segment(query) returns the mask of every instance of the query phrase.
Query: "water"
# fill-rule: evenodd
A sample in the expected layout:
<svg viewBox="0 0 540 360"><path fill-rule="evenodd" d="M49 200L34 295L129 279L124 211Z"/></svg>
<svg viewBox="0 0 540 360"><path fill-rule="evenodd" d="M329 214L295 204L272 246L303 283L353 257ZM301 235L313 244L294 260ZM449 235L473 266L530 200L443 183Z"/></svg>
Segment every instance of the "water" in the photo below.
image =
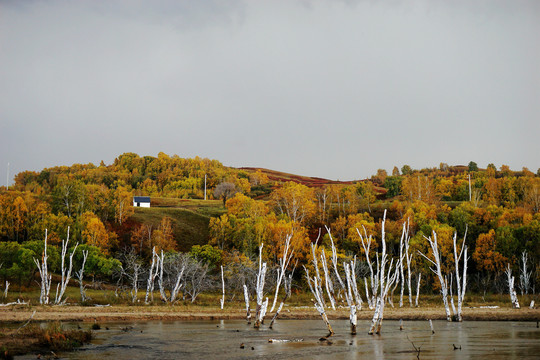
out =
<svg viewBox="0 0 540 360"><path fill-rule="evenodd" d="M481 358L498 359L540 359L540 331L533 322L477 322L449 323L445 321L433 321L435 332L432 336L428 321L404 321L404 330L400 332L398 321L384 321L381 335L370 336L366 333L369 328L369 321L358 321L358 335L350 335L347 320L332 321L332 325L336 334L330 338L331 343L318 340L327 333L322 320L278 320L274 325L274 331L266 328L257 331L243 321L235 320L217 321L157 321L110 323L103 324L92 343L70 353L60 354L63 359L113 359L117 360L132 359L283 359L363 359L367 358L412 359L418 358L413 345L420 348L420 359L477 359ZM269 338L299 340L303 341L283 343L268 343ZM28 355L20 359L35 359L35 355ZM455 351L453 344L462 348ZM82 327L90 327L89 323Z"/></svg>

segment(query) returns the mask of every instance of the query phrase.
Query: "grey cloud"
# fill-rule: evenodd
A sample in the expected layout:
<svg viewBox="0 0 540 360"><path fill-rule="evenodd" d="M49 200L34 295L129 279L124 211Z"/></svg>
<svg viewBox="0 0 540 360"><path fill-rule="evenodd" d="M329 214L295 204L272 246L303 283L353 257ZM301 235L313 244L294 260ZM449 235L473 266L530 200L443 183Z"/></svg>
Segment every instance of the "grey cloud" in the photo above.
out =
<svg viewBox="0 0 540 360"><path fill-rule="evenodd" d="M537 67L540 59L540 9L537 1L346 1L194 1L102 1L78 2L60 1L0 2L0 175L9 160L13 172L75 162L110 162L119 154L130 150L143 155L155 155L161 151L182 156L208 156L233 166L259 166L316 176L345 179L364 178L380 169L407 164L420 168L445 162L455 164L477 161L482 167L491 162L510 165L513 169L538 167L538 152L540 77Z"/></svg>

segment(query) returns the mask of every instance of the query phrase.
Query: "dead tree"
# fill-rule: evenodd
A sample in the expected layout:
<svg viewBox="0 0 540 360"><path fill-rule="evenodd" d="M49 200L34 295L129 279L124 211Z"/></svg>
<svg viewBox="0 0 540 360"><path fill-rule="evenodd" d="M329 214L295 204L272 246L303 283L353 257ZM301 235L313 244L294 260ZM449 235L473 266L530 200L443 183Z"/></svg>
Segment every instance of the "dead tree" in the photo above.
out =
<svg viewBox="0 0 540 360"><path fill-rule="evenodd" d="M203 291L208 288L208 281L207 276L209 272L208 264L202 262L191 258L187 255L184 255L183 258L185 266L181 266L185 269L185 285L184 290L185 294L189 295L192 303L196 300L197 296ZM178 269L175 271L179 274L176 276L182 277L181 272L183 271ZM171 301L172 303L174 300L171 295ZM176 295L180 287L177 287ZM175 295L174 291L172 295Z"/></svg>
<svg viewBox="0 0 540 360"><path fill-rule="evenodd" d="M5 288L3 294L3 298L6 299L7 299L9 286L10 284L10 282L6 280L5 283ZM534 300L533 302L530 304L534 304Z"/></svg>
<svg viewBox="0 0 540 360"><path fill-rule="evenodd" d="M521 295L528 294L528 293L530 286L530 280L532 275L532 271L530 272L527 271L528 256L527 251L523 251L522 254L521 259L521 263L520 272L521 270L520 279L520 287Z"/></svg>
<svg viewBox="0 0 540 360"><path fill-rule="evenodd" d="M347 304L350 310L350 314L349 316L351 327L351 334L356 335L357 319L357 309L361 307L361 302L357 303L361 300L358 293L356 283L356 278L353 274L355 265L352 261L351 263L344 262L344 267L347 285L346 287L340 275L338 268L337 251L329 228L326 227L331 242L332 254L332 261L335 275L341 287L344 292Z"/></svg>
<svg viewBox="0 0 540 360"><path fill-rule="evenodd" d="M271 313L274 309L277 301L279 289L281 283L284 278L285 272L295 251L290 249L290 242L292 238L293 234L288 234L285 239L285 242L282 256L279 260L279 267L277 271L277 277L276 288L272 306L270 310Z"/></svg>
<svg viewBox="0 0 540 360"><path fill-rule="evenodd" d="M48 272L47 259L48 261L47 248L47 228L45 231L44 249L42 255L42 259L41 264L38 259L34 258L34 262L37 266L39 271L41 280L40 295L40 304L49 304L49 296L52 276Z"/></svg>
<svg viewBox="0 0 540 360"><path fill-rule="evenodd" d="M222 310L223 310L225 299L225 285L224 278L223 265L221 265L221 271L222 289L222 297L220 300L221 311Z"/></svg>
<svg viewBox="0 0 540 360"><path fill-rule="evenodd" d="M409 220L406 221L408 222L404 222L403 225L402 235L400 239L400 258L406 257L405 258L407 265L407 281L405 282L404 269L404 263L400 261L400 277L401 287L399 307L403 307L403 300L405 284L407 283L408 287L408 294L410 306L412 307L411 275L410 265L412 258L412 254L409 254L410 237L409 234Z"/></svg>
<svg viewBox="0 0 540 360"><path fill-rule="evenodd" d="M272 329L274 323L282 309L285 302L291 295L291 290L292 278L296 267L298 262L298 260L297 260L294 265L291 272L289 273L288 278L284 278L284 288L285 294L278 308L271 321L269 328Z"/></svg>
<svg viewBox="0 0 540 360"><path fill-rule="evenodd" d="M433 260L429 258L425 255L419 251L419 254L435 266L430 268L438 277L441 288L441 292L446 313L447 321L451 321L451 315L448 300L448 290L446 281L442 273L442 263L438 245L437 240L437 236L435 232L433 232L433 238L430 236L429 238L425 237L428 241L431 247L433 256Z"/></svg>
<svg viewBox="0 0 540 360"><path fill-rule="evenodd" d="M335 304L335 294L332 280L330 270L329 272L326 256L325 250L323 248L321 251L321 262L325 278L325 286L330 303L331 307L335 310L336 309ZM313 248L313 243L312 246Z"/></svg>
<svg viewBox="0 0 540 360"><path fill-rule="evenodd" d="M140 280L139 279L143 269L142 265L141 260L138 256L133 248L122 251L120 255L120 259L122 264L119 270L119 283L122 283L125 278L128 282L129 293L132 303L137 303L137 298Z"/></svg>
<svg viewBox="0 0 540 360"><path fill-rule="evenodd" d="M148 275L146 295L145 296L145 303L153 302L153 294L154 290L155 280L158 275L158 271L160 270L160 258L156 251L154 246L152 252L152 260ZM149 300L150 297L150 301Z"/></svg>
<svg viewBox="0 0 540 360"><path fill-rule="evenodd" d="M415 302L415 307L418 307L419 305L419 297L421 281L421 275L423 275L419 272L417 276L417 286Z"/></svg>
<svg viewBox="0 0 540 360"><path fill-rule="evenodd" d="M466 290L466 278L468 257L467 254L467 247L465 244L467 231L466 230L460 250L458 252L457 241L457 232L454 233L453 242L454 263L456 279L458 306L456 311L453 301L453 297L451 294L451 300L453 309L454 317L457 321L462 321L462 305ZM448 276L442 274L442 261L437 241L437 236L435 232L433 232L433 237L426 238L428 241L432 250L433 259L428 258L427 256L420 252L418 253L434 266L430 268L438 277L441 287L441 292L446 313L447 321L452 321L452 317L448 301ZM462 278L460 277L459 264L462 257L464 258L463 263L463 271ZM450 286L450 290L452 293L452 283Z"/></svg>
<svg viewBox="0 0 540 360"><path fill-rule="evenodd" d="M312 278L309 274L309 270L305 267L306 276L310 290L315 298L312 301L315 307L321 316L326 325L329 332L326 337L331 337L334 333L325 311L325 307L321 285L321 280L320 276L316 273ZM314 265L315 266L316 257L314 257Z"/></svg>
<svg viewBox="0 0 540 360"><path fill-rule="evenodd" d="M246 284L243 285L244 291L244 296L246 307L246 319L248 324L252 323L251 322L251 317L250 306L248 289Z"/></svg>
<svg viewBox="0 0 540 360"><path fill-rule="evenodd" d="M257 275L256 288L257 304L255 318L254 328L260 328L260 326L264 320L265 311L264 306L263 300L264 292L264 286L267 267L266 262L262 263L262 252L263 244L261 243L259 250L259 270Z"/></svg>
<svg viewBox="0 0 540 360"><path fill-rule="evenodd" d="M456 316L458 322L462 322L462 307L466 291L466 283L467 267L468 259L467 252L468 250L465 244L467 230L466 230L458 257L457 243L457 232L454 233L453 241L454 257L456 279L457 293L458 306ZM460 278L459 263L463 255L463 272L461 280Z"/></svg>
<svg viewBox="0 0 540 360"><path fill-rule="evenodd" d="M389 289L397 279L399 275L399 263L402 259L397 260L394 267L394 259L391 259L387 270L386 266L388 263L388 255L386 252L385 228L386 210L384 211L381 229L381 241L382 249L380 259L377 253L377 283L379 287L378 291L379 293L376 299L375 310L369 332L370 335L379 334L381 330L385 304Z"/></svg>
<svg viewBox="0 0 540 360"><path fill-rule="evenodd" d="M175 303L181 288L187 283L187 279L185 279L185 272L196 272L198 269L188 270L188 268L190 259L186 255L178 254L171 255L166 257L162 250L161 252L161 256L158 255L158 261L157 261L159 269L158 284L160 291L161 300L167 303ZM196 295L191 294L192 302L193 302ZM169 289L169 295L167 295L167 286Z"/></svg>
<svg viewBox="0 0 540 360"><path fill-rule="evenodd" d="M512 276L512 271L510 267L510 264L508 264L506 269L505 272L507 276L507 281L509 289L509 293L510 295L513 308L519 309L520 307L516 292L514 286L514 276Z"/></svg>
<svg viewBox="0 0 540 360"><path fill-rule="evenodd" d="M375 308L376 304L375 305L379 287L378 281L379 279L379 274L374 275L373 265L369 253L372 241L372 237L371 233L368 237L365 227L363 227L364 235L357 229L356 229L359 236L360 236L362 248L363 249L370 272L371 296L368 290L367 279L364 277L366 296L369 308L372 310ZM379 260L377 256L377 267L379 270Z"/></svg>
<svg viewBox="0 0 540 360"><path fill-rule="evenodd" d="M312 255L312 263L314 267L315 271L315 275L314 276L318 279L317 284L318 287L317 291L321 294L323 294L322 287L322 283L320 275L317 257L316 252L316 245L312 243L311 245ZM322 296L321 299L323 308L327 306L326 305ZM327 286L327 291L330 297L331 294L328 287ZM332 302L333 298L331 298ZM319 235L320 237L320 232ZM321 257L322 259L322 254Z"/></svg>
<svg viewBox="0 0 540 360"><path fill-rule="evenodd" d="M89 252L88 250L84 250L82 251L83 257L83 261L81 267L79 271L75 273L75 276L76 274L79 285L81 298L81 302L85 302L89 299L88 298L85 291L85 287L83 282L85 265L86 263Z"/></svg>
<svg viewBox="0 0 540 360"><path fill-rule="evenodd" d="M55 298L55 304L59 304L63 303L62 299L70 279L73 265L73 257L76 250L79 244L77 243L74 248L69 257L69 266L67 269L65 263L65 259L68 247L69 241L69 235L70 227L68 226L66 241L62 240L61 263L61 282L57 286Z"/></svg>

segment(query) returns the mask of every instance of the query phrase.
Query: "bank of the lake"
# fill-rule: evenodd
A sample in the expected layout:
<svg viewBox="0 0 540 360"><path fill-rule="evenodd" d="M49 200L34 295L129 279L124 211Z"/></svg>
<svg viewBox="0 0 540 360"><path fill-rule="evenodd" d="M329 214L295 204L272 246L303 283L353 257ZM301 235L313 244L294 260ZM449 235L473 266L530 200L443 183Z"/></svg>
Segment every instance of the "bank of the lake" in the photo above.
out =
<svg viewBox="0 0 540 360"><path fill-rule="evenodd" d="M162 305L134 306L123 305L101 306L90 306L70 305L58 306L24 305L13 305L0 308L0 322L4 323L13 322L24 322L32 317L33 321L107 322L112 321L137 320L215 320L244 319L246 315L245 309L239 307L226 307L222 310L216 306L177 305L173 306ZM534 309L526 308L516 309L500 306L494 308L487 306L470 306L463 309L463 321L540 321L540 309ZM442 306L423 306L416 308L407 306L393 308L388 305L385 309L384 318L388 320L423 320L427 319L438 320L445 320L445 312ZM277 319L320 319L318 312L311 306L285 306ZM349 319L349 310L343 306L335 310L326 310L330 320ZM366 307L358 312L358 320L366 320L371 319L373 312Z"/></svg>

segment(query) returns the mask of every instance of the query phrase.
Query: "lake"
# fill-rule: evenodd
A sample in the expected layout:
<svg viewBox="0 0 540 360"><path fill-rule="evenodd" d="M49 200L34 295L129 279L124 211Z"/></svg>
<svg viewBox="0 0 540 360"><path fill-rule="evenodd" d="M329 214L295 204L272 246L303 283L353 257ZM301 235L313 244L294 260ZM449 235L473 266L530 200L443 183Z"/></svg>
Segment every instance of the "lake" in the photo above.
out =
<svg viewBox="0 0 540 360"><path fill-rule="evenodd" d="M433 321L435 334L431 333L428 321L404 321L404 331L399 331L399 322L391 320L384 321L381 335L368 336L369 321L358 321L358 335L350 335L347 320L331 321L336 334L327 341L318 340L327 333L322 320L277 320L272 331L265 326L260 331L240 320L204 321L143 321L102 324L102 329L95 332L95 340L74 352L60 354L64 359L113 359L117 360L132 359L279 359L359 359L372 358L417 359L412 343L420 349L420 359L476 359L480 358L499 359L540 359L540 330L535 322L477 322L449 323L445 321ZM296 342L270 343L270 338L294 340ZM19 359L35 359L35 355L26 355ZM88 328L92 325L83 323L82 328ZM454 351L453 344L461 348Z"/></svg>

